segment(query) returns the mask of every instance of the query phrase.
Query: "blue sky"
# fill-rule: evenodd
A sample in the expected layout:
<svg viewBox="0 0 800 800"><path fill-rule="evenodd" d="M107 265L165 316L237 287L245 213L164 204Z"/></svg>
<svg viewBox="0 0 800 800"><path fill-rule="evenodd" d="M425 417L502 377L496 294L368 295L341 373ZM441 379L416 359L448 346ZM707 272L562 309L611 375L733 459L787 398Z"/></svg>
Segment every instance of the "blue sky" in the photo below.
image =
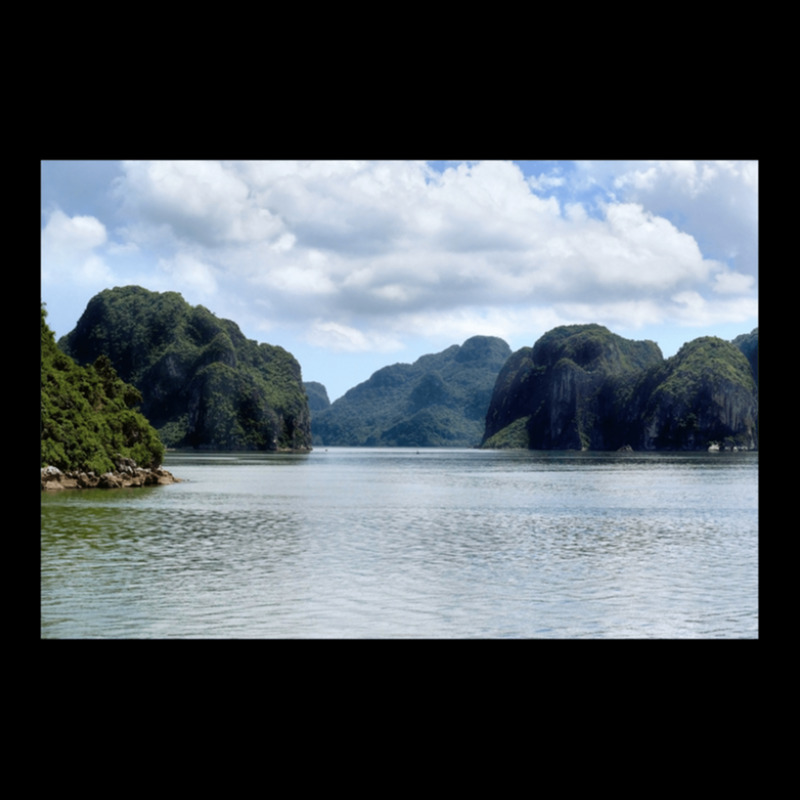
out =
<svg viewBox="0 0 800 800"><path fill-rule="evenodd" d="M714 335L729 339L758 326L758 161L199 161L43 161L41 165L41 289L51 327L59 338L73 329L92 296L106 288L136 284L155 291L179 291L191 305L202 304L218 316L235 321L249 338L282 346L299 359L305 380L324 383L332 401L388 363L410 362L478 334L501 336L516 351L557 325L596 322L627 338L656 340L667 357L696 336Z"/></svg>

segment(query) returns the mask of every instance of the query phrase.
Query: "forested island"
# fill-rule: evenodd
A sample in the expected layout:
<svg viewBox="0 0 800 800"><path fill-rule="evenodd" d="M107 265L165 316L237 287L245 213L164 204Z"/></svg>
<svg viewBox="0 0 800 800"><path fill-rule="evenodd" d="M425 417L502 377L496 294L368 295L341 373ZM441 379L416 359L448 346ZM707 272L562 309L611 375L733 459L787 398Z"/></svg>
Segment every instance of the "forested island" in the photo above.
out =
<svg viewBox="0 0 800 800"><path fill-rule="evenodd" d="M166 448L229 450L309 451L311 446L310 417L298 361L282 348L246 339L234 322L218 318L202 306L192 307L176 292L159 293L132 286L102 291L89 302L75 329L56 343L42 306L41 381L42 412L41 455L42 489L136 486L173 482L176 478L160 467Z"/></svg>
<svg viewBox="0 0 800 800"><path fill-rule="evenodd" d="M616 450L657 450L758 449L758 329L731 342L714 337L702 337L685 344L676 355L665 360L655 342L627 340L597 324L561 326L543 335L532 348L522 348L513 354L499 375L487 413L482 447L519 447L537 449Z"/></svg>
<svg viewBox="0 0 800 800"><path fill-rule="evenodd" d="M471 447L479 442L484 429L486 411L498 373L511 354L508 344L497 337L475 336L460 345L453 345L441 352L422 356L412 364L399 363L382 368L333 403L326 406L327 394L321 384L305 384L310 397L316 397L311 419L314 445L355 446Z"/></svg>
<svg viewBox="0 0 800 800"><path fill-rule="evenodd" d="M178 292L154 292L136 286L108 289L92 298L74 330L59 341L61 349L81 364L93 363L101 354L107 356L123 380L135 386L142 395L141 411L158 432L161 441L169 448L254 451L308 451L311 446L310 416L298 361L282 347L247 340L235 322L218 318L203 306L190 306Z"/></svg>
<svg viewBox="0 0 800 800"><path fill-rule="evenodd" d="M46 321L46 309L41 307L41 443L42 489L140 486L175 482L175 478L161 467L165 449L156 431L136 408L143 400L139 391L119 378L107 356L100 354L93 364L81 366L60 350Z"/></svg>
<svg viewBox="0 0 800 800"><path fill-rule="evenodd" d="M543 335L532 347L524 347L513 353L502 339L478 336L412 363L386 366L330 405L323 385L306 384L310 399L313 395L312 428L315 444L338 446L478 446L489 448L600 450L657 450L758 449L758 329L731 342L705 336L687 343L676 355L666 360L656 342L628 340L597 324L559 326Z"/></svg>
<svg viewBox="0 0 800 800"><path fill-rule="evenodd" d="M165 448L306 452L315 446L462 447L597 450L752 450L758 448L758 328L731 341L703 336L684 345L677 354L665 360L656 342L628 340L597 324L559 326L514 353L503 339L479 335L408 364L387 365L331 404L323 384L303 381L299 362L283 348L246 339L234 321L220 319L202 306L190 306L180 294L132 286L105 290L92 298L74 330L56 343L42 306L41 367L42 416L41 451L42 487L144 485L175 480L161 468Z"/></svg>

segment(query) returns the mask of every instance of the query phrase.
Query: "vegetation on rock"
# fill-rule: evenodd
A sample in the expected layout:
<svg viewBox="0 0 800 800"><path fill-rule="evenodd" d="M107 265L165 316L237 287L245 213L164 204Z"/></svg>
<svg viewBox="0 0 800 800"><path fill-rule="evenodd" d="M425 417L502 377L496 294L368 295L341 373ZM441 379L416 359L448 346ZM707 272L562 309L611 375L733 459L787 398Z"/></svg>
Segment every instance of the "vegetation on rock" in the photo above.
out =
<svg viewBox="0 0 800 800"><path fill-rule="evenodd" d="M312 413L326 409L331 405L326 388L323 384L316 382L304 382L303 386L308 398L309 409Z"/></svg>
<svg viewBox="0 0 800 800"><path fill-rule="evenodd" d="M58 348L53 334L46 322L46 310L42 305L41 314L41 467L51 466L63 471L93 472L97 475L114 471L120 459L129 459L144 469L154 469L162 465L164 447L156 431L136 408L143 401L140 391L120 379L108 358L101 354L90 364L81 366Z"/></svg>
<svg viewBox="0 0 800 800"><path fill-rule="evenodd" d="M749 362L740 349L734 344L715 337L701 337L686 344L658 370L644 379L640 388L638 407L643 408L643 429L638 444L647 449L706 449L712 444L727 448L755 449L757 445L757 424L758 410L756 385Z"/></svg>
<svg viewBox="0 0 800 800"><path fill-rule="evenodd" d="M711 446L757 449L757 331L732 343L708 336L686 344L675 356L665 361L655 342L627 340L598 325L561 326L543 335L532 348L524 348L514 353L500 372L487 413L482 447L528 447L534 449L616 449L627 447L638 449L706 449Z"/></svg>
<svg viewBox="0 0 800 800"><path fill-rule="evenodd" d="M743 334L737 337L733 340L733 344L740 349L748 360L751 368L756 385L758 385L758 328L756 328L748 334Z"/></svg>
<svg viewBox="0 0 800 800"><path fill-rule="evenodd" d="M233 321L218 318L203 306L190 306L178 292L157 293L135 286L105 290L92 298L74 330L60 341L62 349L84 365L105 354L122 378L142 392L142 413L151 421L166 446L232 450L304 450L311 447L310 416L298 361L283 348L247 339Z"/></svg>
<svg viewBox="0 0 800 800"><path fill-rule="evenodd" d="M460 346L454 345L439 353L422 356L412 364L394 364L377 371L366 381L353 388L327 408L314 413L312 425L315 445L368 446L476 446L480 441L484 426L486 411L497 375L511 353L507 343L496 337L474 336Z"/></svg>

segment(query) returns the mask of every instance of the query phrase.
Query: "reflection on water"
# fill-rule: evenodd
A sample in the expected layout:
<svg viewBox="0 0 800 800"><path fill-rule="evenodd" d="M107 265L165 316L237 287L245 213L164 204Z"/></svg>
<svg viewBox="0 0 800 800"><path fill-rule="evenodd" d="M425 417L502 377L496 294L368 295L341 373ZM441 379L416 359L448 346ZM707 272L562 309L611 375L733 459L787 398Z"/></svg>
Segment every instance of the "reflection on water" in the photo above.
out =
<svg viewBox="0 0 800 800"><path fill-rule="evenodd" d="M331 448L302 455L171 454L165 466L185 482L143 489L74 491L42 495L42 637L196 637L200 638L319 637L753 637L758 635L758 454L618 454Z"/></svg>

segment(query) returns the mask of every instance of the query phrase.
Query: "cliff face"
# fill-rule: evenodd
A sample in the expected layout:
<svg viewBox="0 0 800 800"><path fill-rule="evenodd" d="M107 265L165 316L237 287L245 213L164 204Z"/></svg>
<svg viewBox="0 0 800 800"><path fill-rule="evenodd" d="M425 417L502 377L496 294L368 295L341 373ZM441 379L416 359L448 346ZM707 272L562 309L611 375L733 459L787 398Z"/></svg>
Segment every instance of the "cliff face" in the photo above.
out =
<svg viewBox="0 0 800 800"><path fill-rule="evenodd" d="M547 333L532 347L515 352L499 374L487 415L483 443L485 447L528 447L532 449L614 450L626 446L642 449L707 449L711 443L747 449L757 448L757 389L747 359L736 345L717 339L699 339L686 345L675 357L665 360L655 342L625 340L599 325L563 326ZM750 348L757 350L757 342L748 341Z"/></svg>
<svg viewBox="0 0 800 800"><path fill-rule="evenodd" d="M487 414L483 445L488 446L525 446L535 449L617 449L622 432L614 417L614 406L619 402L617 387L627 386L636 374L650 366L660 364L663 359L659 348L654 342L625 340L599 325L576 325L556 328L540 338L532 348L524 348L513 355L499 376ZM507 441L508 435L501 435L505 428L522 417L526 417L525 436L518 423L512 441Z"/></svg>
<svg viewBox="0 0 800 800"><path fill-rule="evenodd" d="M749 362L756 385L758 387L758 328L755 328L751 333L738 336L733 340L733 344L741 350Z"/></svg>
<svg viewBox="0 0 800 800"><path fill-rule="evenodd" d="M703 337L688 343L653 376L639 386L636 407L643 409L638 444L641 449L673 449L684 450L707 449L710 443L717 443L723 448L758 449L757 430L758 409L757 390L750 364L742 352L736 345L714 337Z"/></svg>
<svg viewBox="0 0 800 800"><path fill-rule="evenodd" d="M422 356L412 364L394 364L377 371L368 380L350 390L326 409L315 410L312 425L315 445L367 446L475 446L480 440L483 432L486 410L498 372L511 354L507 343L495 337L474 336L460 346L454 345L439 353Z"/></svg>
<svg viewBox="0 0 800 800"><path fill-rule="evenodd" d="M151 421L166 446L234 450L254 450L309 449L311 442L309 410L298 362L282 348L246 339L234 322L218 318L202 306L191 307L177 292L155 293L136 286L103 291L91 300L74 330L60 341L61 348L81 363L91 362L101 354L107 355L122 379L133 384L143 394L142 413Z"/></svg>

